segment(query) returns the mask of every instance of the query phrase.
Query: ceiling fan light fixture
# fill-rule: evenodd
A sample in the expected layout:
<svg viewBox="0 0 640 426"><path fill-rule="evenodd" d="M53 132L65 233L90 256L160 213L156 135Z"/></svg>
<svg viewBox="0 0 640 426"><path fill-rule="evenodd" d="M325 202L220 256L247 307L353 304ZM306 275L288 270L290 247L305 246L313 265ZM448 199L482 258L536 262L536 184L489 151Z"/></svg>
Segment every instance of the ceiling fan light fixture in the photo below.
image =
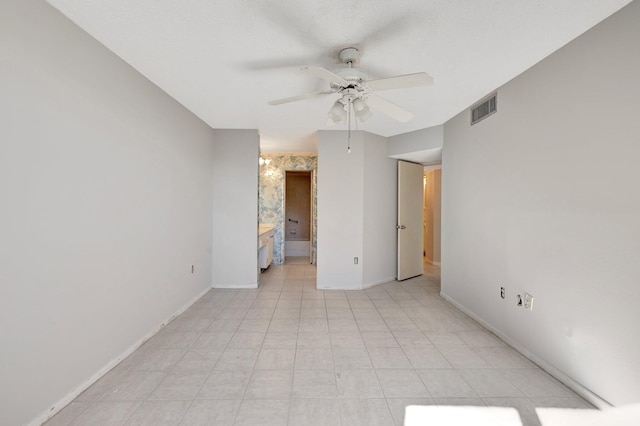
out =
<svg viewBox="0 0 640 426"><path fill-rule="evenodd" d="M364 122L371 118L373 115L369 107L362 101L361 101L364 106L365 107L359 110L355 109L355 114L359 121ZM355 101L354 103L354 110L355 108Z"/></svg>
<svg viewBox="0 0 640 426"><path fill-rule="evenodd" d="M356 100L353 100L352 104L355 111L357 113L364 110L368 108L366 104L362 99L358 98L354 99Z"/></svg>
<svg viewBox="0 0 640 426"><path fill-rule="evenodd" d="M347 114L343 103L338 99L331 108L328 113L329 118L335 123L341 123L345 121Z"/></svg>

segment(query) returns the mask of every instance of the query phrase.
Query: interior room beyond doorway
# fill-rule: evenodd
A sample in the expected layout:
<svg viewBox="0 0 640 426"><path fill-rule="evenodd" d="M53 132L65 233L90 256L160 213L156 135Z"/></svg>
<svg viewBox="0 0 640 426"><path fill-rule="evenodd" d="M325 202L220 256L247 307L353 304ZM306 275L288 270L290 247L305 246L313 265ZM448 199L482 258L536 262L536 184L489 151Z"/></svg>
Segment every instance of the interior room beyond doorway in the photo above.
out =
<svg viewBox="0 0 640 426"><path fill-rule="evenodd" d="M312 176L310 171L286 171L285 182L285 263L289 263L289 260L299 262L306 259L306 263L311 263L311 235L312 231L311 227L312 219Z"/></svg>
<svg viewBox="0 0 640 426"><path fill-rule="evenodd" d="M440 258L441 242L441 168L437 168L425 167L424 176L424 182L424 238L423 238L425 262L435 265L440 266L441 256Z"/></svg>

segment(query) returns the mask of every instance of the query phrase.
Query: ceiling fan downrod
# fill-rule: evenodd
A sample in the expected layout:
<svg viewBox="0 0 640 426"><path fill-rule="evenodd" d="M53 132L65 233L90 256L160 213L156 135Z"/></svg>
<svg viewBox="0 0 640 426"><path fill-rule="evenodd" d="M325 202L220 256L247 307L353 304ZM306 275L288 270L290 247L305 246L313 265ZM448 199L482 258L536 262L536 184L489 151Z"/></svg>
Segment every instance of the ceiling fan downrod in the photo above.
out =
<svg viewBox="0 0 640 426"><path fill-rule="evenodd" d="M347 47L349 48L342 49L339 53L339 57L342 62L348 65L349 68L351 68L354 61L355 62L359 57L359 52L357 48L353 47Z"/></svg>

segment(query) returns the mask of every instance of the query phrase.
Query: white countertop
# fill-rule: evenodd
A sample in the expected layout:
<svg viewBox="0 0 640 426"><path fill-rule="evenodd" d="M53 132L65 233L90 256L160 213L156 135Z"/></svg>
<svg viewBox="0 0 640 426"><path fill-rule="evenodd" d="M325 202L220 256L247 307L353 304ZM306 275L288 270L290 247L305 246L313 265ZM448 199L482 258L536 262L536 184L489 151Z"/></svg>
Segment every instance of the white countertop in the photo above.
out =
<svg viewBox="0 0 640 426"><path fill-rule="evenodd" d="M274 224L262 223L259 224L259 229L258 236L261 236L266 233L273 230L274 228Z"/></svg>

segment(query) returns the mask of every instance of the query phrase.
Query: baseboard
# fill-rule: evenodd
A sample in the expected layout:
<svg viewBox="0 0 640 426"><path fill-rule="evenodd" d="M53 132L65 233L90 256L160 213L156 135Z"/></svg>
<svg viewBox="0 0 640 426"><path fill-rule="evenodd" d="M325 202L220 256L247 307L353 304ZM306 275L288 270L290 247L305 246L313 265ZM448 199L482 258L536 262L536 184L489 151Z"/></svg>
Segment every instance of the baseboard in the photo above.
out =
<svg viewBox="0 0 640 426"><path fill-rule="evenodd" d="M442 292L440 292L441 297L480 324L510 346L528 359L542 369L599 409L604 409L613 407L613 405L571 378L558 369L539 357L532 353L526 348L485 321L463 305Z"/></svg>
<svg viewBox="0 0 640 426"><path fill-rule="evenodd" d="M378 285L385 284L390 282L395 281L395 277L391 277L382 280L378 280L370 283L363 283L362 289L364 290Z"/></svg>
<svg viewBox="0 0 640 426"><path fill-rule="evenodd" d="M215 289L232 290L237 289L241 290L246 289L254 289L258 288L258 284L254 284L239 285L227 286L223 286L213 285L212 288Z"/></svg>
<svg viewBox="0 0 640 426"><path fill-rule="evenodd" d="M206 288L205 290L185 304L167 319L136 343L131 346L116 358L102 368L90 378L79 386L73 391L57 402L35 419L26 425L31 426L39 426L51 418L69 404L78 396L126 358L178 316L184 312L209 291L212 289Z"/></svg>

